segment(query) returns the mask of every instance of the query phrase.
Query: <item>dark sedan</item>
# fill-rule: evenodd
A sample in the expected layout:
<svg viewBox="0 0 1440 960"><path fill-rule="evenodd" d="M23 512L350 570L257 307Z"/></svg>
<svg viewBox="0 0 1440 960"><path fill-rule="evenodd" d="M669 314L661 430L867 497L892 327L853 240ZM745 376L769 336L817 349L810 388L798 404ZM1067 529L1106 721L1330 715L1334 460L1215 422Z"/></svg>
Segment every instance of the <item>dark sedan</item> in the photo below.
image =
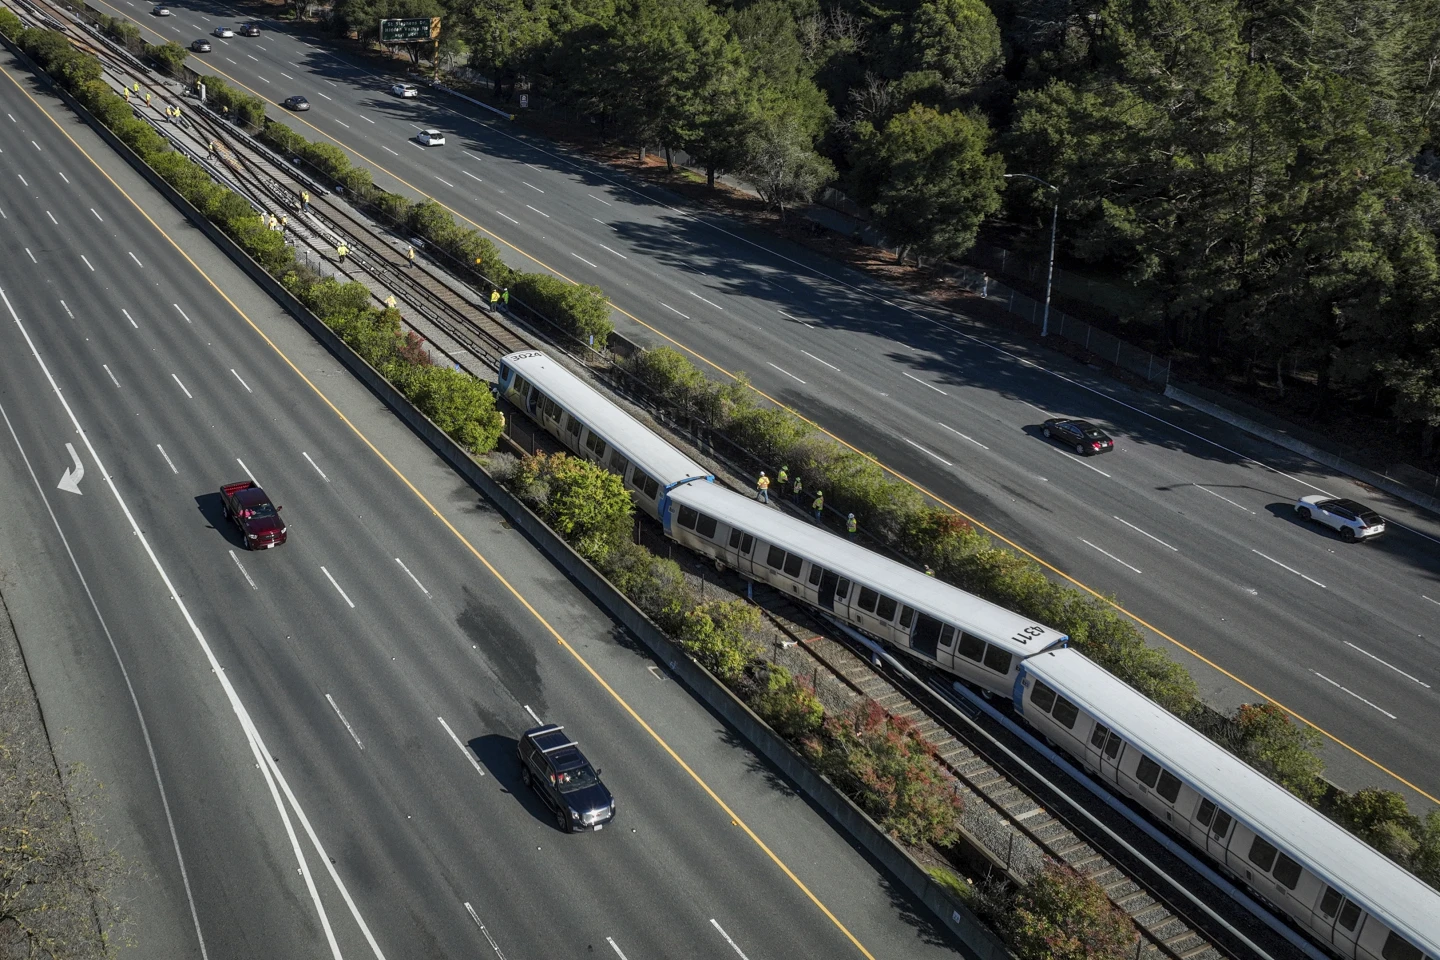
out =
<svg viewBox="0 0 1440 960"><path fill-rule="evenodd" d="M293 111L305 111L310 109L311 105L307 98L297 95L286 98L282 103L282 106Z"/></svg>
<svg viewBox="0 0 1440 960"><path fill-rule="evenodd" d="M1073 419L1054 418L1044 421L1043 432L1046 437L1054 439L1065 445L1072 447L1078 455L1090 455L1113 451L1114 445L1113 440L1103 431L1088 421Z"/></svg>

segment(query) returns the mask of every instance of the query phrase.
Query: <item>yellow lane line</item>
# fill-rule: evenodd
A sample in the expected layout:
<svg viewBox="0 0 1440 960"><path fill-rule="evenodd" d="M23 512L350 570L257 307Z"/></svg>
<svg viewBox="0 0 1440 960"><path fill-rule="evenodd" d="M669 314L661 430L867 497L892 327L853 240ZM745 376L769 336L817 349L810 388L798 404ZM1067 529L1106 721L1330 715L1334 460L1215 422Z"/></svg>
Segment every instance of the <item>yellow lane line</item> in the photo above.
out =
<svg viewBox="0 0 1440 960"><path fill-rule="evenodd" d="M868 960L876 959L855 936L808 887L701 777L531 604L451 522L334 404L182 248L108 173L8 71L0 70L56 127L59 131L212 288L354 434L432 513L445 527L506 589L652 738L759 848Z"/></svg>
<svg viewBox="0 0 1440 960"><path fill-rule="evenodd" d="M856 447L833 432L752 384L747 384L755 393L790 413L853 452L952 511L983 531L1182 650L1252 693L1275 705L1299 721L1314 729L1332 742L1433 802L1440 805L1440 798L1433 795L1341 738L1240 677L1215 661L1156 627L1117 602L1053 565L902 473ZM441 201L317 127L298 117L294 119L422 196L433 201L461 220L560 278L574 284L578 282ZM641 319L610 300L613 309L727 377L739 379L734 373ZM237 86L278 107L278 103L202 60L213 71ZM122 17L129 15L112 6Z"/></svg>

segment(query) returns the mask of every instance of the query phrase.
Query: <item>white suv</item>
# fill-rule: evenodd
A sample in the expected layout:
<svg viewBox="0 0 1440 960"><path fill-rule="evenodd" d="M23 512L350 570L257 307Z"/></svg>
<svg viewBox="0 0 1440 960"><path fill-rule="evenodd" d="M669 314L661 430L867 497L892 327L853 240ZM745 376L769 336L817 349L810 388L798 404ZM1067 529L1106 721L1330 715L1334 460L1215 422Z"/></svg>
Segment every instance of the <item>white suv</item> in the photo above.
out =
<svg viewBox="0 0 1440 960"><path fill-rule="evenodd" d="M440 131L432 129L421 130L417 136L419 143L426 146L445 145L445 137Z"/></svg>
<svg viewBox="0 0 1440 960"><path fill-rule="evenodd" d="M415 84L403 83L397 83L392 86L391 90L393 95L403 98L413 98L418 97L418 89Z"/></svg>
<svg viewBox="0 0 1440 960"><path fill-rule="evenodd" d="M1384 519L1372 510L1353 500L1328 498L1322 495L1311 495L1300 498L1295 505L1295 510L1301 519L1316 521L1337 531L1343 540L1350 542L1383 534L1386 527Z"/></svg>

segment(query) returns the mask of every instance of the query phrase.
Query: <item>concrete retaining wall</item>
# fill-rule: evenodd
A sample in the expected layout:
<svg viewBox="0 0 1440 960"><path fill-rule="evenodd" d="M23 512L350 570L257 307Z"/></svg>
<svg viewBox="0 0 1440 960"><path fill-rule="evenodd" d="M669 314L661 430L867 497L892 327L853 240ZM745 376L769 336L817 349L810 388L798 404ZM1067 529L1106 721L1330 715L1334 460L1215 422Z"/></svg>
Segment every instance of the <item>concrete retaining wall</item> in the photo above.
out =
<svg viewBox="0 0 1440 960"><path fill-rule="evenodd" d="M859 808L810 767L802 757L709 672L683 654L638 608L526 507L493 479L463 450L243 250L204 216L70 95L55 87L62 99L217 246L266 291L457 472L490 501L559 567L601 604L613 618L628 629L707 706L749 741L757 752L775 766L918 899L959 939L969 960L1010 960L1012 954L966 907L956 904L915 861Z"/></svg>

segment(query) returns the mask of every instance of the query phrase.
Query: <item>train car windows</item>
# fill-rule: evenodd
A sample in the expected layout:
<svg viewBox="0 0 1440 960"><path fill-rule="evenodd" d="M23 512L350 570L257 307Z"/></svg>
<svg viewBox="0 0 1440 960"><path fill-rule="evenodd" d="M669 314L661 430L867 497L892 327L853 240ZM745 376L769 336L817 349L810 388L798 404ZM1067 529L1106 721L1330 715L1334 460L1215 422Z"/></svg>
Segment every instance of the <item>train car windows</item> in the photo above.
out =
<svg viewBox="0 0 1440 960"><path fill-rule="evenodd" d="M1034 685L1031 695L1031 700L1034 705L1045 713L1049 713L1053 706L1056 698L1056 693L1044 683L1037 680ZM962 649L966 635L962 634Z"/></svg>
<svg viewBox="0 0 1440 960"><path fill-rule="evenodd" d="M984 656L985 642L974 636L962 631L958 651L959 655L975 662L981 662ZM1045 707L1046 712L1049 712L1049 708ZM1037 692L1039 688L1037 684Z"/></svg>
<svg viewBox="0 0 1440 960"><path fill-rule="evenodd" d="M728 540L728 544L731 549L735 549L739 546L742 534L742 531L737 528L732 528Z"/></svg>
<svg viewBox="0 0 1440 960"><path fill-rule="evenodd" d="M700 535L713 540L717 531L717 520L704 514L700 514L696 530Z"/></svg>
<svg viewBox="0 0 1440 960"><path fill-rule="evenodd" d="M540 400L537 405L542 412L542 416L558 423L561 418L561 411L557 403L552 399L542 394Z"/></svg>
<svg viewBox="0 0 1440 960"><path fill-rule="evenodd" d="M1213 825L1211 829L1211 835L1217 840L1224 841L1228 835L1234 819L1225 811L1221 810L1217 814Z"/></svg>
<svg viewBox="0 0 1440 960"><path fill-rule="evenodd" d="M1295 890L1301 874L1301 866L1285 854L1280 853L1272 876L1288 889Z"/></svg>
<svg viewBox="0 0 1440 960"><path fill-rule="evenodd" d="M572 415L567 415L565 426L566 431L574 437L578 437L582 428L582 424Z"/></svg>
<svg viewBox="0 0 1440 960"><path fill-rule="evenodd" d="M1109 734L1109 729L1101 723L1095 723L1090 740L1090 745L1097 749L1101 749L1105 744L1106 739Z"/></svg>
<svg viewBox="0 0 1440 960"><path fill-rule="evenodd" d="M1078 707L1063 697L1058 697L1052 715L1057 722L1068 729L1073 729L1075 723L1078 718Z"/></svg>
<svg viewBox="0 0 1440 960"><path fill-rule="evenodd" d="M823 568L817 564L812 564L810 570L808 577L809 584L813 586L818 586L820 582L823 572Z"/></svg>
<svg viewBox="0 0 1440 960"><path fill-rule="evenodd" d="M1112 760L1116 758L1120 751L1123 741L1120 736L1112 732L1106 745L1105 750L1106 757Z"/></svg>
<svg viewBox="0 0 1440 960"><path fill-rule="evenodd" d="M522 397L528 397L531 386L529 382L523 377L517 375L512 385L512 389Z"/></svg>
<svg viewBox="0 0 1440 960"><path fill-rule="evenodd" d="M947 625L943 625L941 630L940 643L942 647L948 648L952 646L956 632L954 627Z"/></svg>
<svg viewBox="0 0 1440 960"><path fill-rule="evenodd" d="M1327 885L1319 907L1320 911L1325 918L1333 920L1342 900L1342 895L1332 887Z"/></svg>
<svg viewBox="0 0 1440 960"><path fill-rule="evenodd" d="M986 648L984 659L985 666L1001 674L1009 674L1013 660L1012 654L994 645L990 645Z"/></svg>
<svg viewBox="0 0 1440 960"><path fill-rule="evenodd" d="M753 536L747 533L742 538L740 550L741 553L748 556L751 552L754 544L754 540Z"/></svg>
<svg viewBox="0 0 1440 960"><path fill-rule="evenodd" d="M624 477L630 465L628 459L617 450L612 449L610 459L610 469L622 477Z"/></svg>
<svg viewBox="0 0 1440 960"><path fill-rule="evenodd" d="M1218 809L1214 803L1208 799L1202 797L1196 815L1196 821L1203 827L1209 828Z"/></svg>
<svg viewBox="0 0 1440 960"><path fill-rule="evenodd" d="M849 580L845 578L840 578L836 587L836 600L845 600L848 596L849 589L851 584Z"/></svg>
<svg viewBox="0 0 1440 960"><path fill-rule="evenodd" d="M1386 960L1422 960L1422 954L1420 950L1393 931L1390 931L1382 951L1382 957Z"/></svg>
<svg viewBox="0 0 1440 960"><path fill-rule="evenodd" d="M1158 780L1162 768L1147 756L1141 755L1136 774L1138 780L1148 787L1154 788Z"/></svg>
<svg viewBox="0 0 1440 960"><path fill-rule="evenodd" d="M864 612L874 613L879 596L877 592L870 588L862 586L860 590L858 605Z"/></svg>
<svg viewBox="0 0 1440 960"><path fill-rule="evenodd" d="M1359 906L1353 902L1347 900L1340 912L1337 923L1347 931L1353 931L1360 916L1361 910Z"/></svg>
<svg viewBox="0 0 1440 960"><path fill-rule="evenodd" d="M899 626L904 629L909 629L913 621L914 615L914 611L909 605L902 608L899 622Z"/></svg>
<svg viewBox="0 0 1440 960"><path fill-rule="evenodd" d="M678 519L679 524L686 529L694 530L696 526L699 515L698 511L685 505L681 505L679 510Z"/></svg>
<svg viewBox="0 0 1440 960"><path fill-rule="evenodd" d="M784 572L788 575L799 580L804 561L803 557L795 554L791 554L786 557L784 568Z"/></svg>
<svg viewBox="0 0 1440 960"><path fill-rule="evenodd" d="M587 433L585 441L585 445L597 459L603 460L607 447L606 442L592 431Z"/></svg>
<svg viewBox="0 0 1440 960"><path fill-rule="evenodd" d="M785 559L785 551L779 547L771 545L767 557L767 564L771 567L778 570L783 568Z"/></svg>
<svg viewBox="0 0 1440 960"><path fill-rule="evenodd" d="M658 493L658 482L643 472L637 469L632 478L632 485L643 495L649 499L655 499Z"/></svg>
<svg viewBox="0 0 1440 960"><path fill-rule="evenodd" d="M882 621L888 622L894 620L898 605L896 600L882 595L878 604L876 614Z"/></svg>
<svg viewBox="0 0 1440 960"><path fill-rule="evenodd" d="M1252 863L1263 871L1268 873L1273 865L1278 854L1278 849L1262 837L1256 836L1249 851L1248 858Z"/></svg>
<svg viewBox="0 0 1440 960"><path fill-rule="evenodd" d="M510 374L510 368L508 363L503 362L500 364L498 376L502 382L508 378Z"/></svg>
<svg viewBox="0 0 1440 960"><path fill-rule="evenodd" d="M1162 771L1157 789L1158 794L1172 804L1178 799L1181 783L1178 779L1167 771Z"/></svg>

